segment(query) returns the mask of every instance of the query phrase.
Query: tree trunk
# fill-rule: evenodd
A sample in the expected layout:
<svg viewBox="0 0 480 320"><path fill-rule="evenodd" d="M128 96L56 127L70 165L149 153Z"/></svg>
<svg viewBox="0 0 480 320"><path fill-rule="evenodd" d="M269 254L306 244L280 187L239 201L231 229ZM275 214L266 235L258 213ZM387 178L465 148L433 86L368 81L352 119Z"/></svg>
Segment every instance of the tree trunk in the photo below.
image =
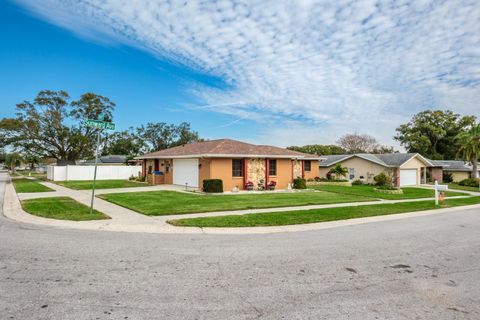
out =
<svg viewBox="0 0 480 320"><path fill-rule="evenodd" d="M473 159L472 162L472 170L471 177L474 178L478 178L478 159Z"/></svg>

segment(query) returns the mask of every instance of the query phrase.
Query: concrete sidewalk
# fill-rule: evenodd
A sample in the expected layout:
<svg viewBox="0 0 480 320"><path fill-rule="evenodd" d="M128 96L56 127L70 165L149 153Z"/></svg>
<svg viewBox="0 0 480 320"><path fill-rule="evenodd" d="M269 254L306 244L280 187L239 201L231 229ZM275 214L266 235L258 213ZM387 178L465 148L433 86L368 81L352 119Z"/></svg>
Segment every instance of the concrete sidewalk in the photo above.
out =
<svg viewBox="0 0 480 320"><path fill-rule="evenodd" d="M39 198L62 196L70 197L83 204L90 206L91 190L73 190L50 182L41 183L55 190L54 192L16 194L12 183L7 183L4 206L4 213L7 217L18 221L55 227L130 232L163 233L201 233L224 234L246 234L271 233L316 230L335 227L352 225L377 221L385 221L445 212L453 212L458 208L448 209L441 209L419 212L380 216L346 220L297 225L272 227L236 228L207 228L185 227L175 227L165 222L168 220L184 218L205 217L228 215L238 215L254 213L260 213L294 211L327 208L382 204L388 203L411 202L429 200L434 200L430 198L398 200L388 200L320 205L315 205L288 207L200 213L162 216L147 216L98 198L95 199L95 208L113 218L109 220L81 221L71 221L42 218L27 213L21 208L20 200ZM106 193L131 191L135 188L101 190ZM160 186L154 187L141 187L149 191L160 190L173 190ZM467 196L451 197L452 198L464 198ZM468 207L480 207L479 205ZM458 207L462 209L467 207Z"/></svg>

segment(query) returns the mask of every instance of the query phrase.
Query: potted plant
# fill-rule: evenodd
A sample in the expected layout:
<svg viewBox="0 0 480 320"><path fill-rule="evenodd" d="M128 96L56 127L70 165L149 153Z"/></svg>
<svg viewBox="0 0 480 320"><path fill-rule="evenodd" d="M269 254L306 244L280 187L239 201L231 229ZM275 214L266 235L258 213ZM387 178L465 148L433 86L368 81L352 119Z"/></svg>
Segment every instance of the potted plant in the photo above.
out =
<svg viewBox="0 0 480 320"><path fill-rule="evenodd" d="M251 181L247 181L245 184L245 190L252 191L254 188L254 183Z"/></svg>
<svg viewBox="0 0 480 320"><path fill-rule="evenodd" d="M276 184L277 184L276 181L270 181L267 186L268 190L275 190Z"/></svg>

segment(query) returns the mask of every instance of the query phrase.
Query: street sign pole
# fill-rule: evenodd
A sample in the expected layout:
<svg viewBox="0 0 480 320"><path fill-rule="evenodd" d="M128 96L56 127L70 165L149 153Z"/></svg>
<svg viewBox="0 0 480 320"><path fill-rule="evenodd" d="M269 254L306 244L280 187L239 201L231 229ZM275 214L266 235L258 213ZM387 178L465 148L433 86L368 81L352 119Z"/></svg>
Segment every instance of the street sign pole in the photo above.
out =
<svg viewBox="0 0 480 320"><path fill-rule="evenodd" d="M99 130L97 134L97 142L95 160L94 175L92 189L91 203L90 210L90 214L93 214L93 210L95 191L95 187L97 172L98 156L99 152L100 138L100 134L101 130Z"/></svg>
<svg viewBox="0 0 480 320"><path fill-rule="evenodd" d="M92 119L86 119L82 122L84 126L90 127L98 129L97 136L97 142L95 158L94 177L93 179L92 192L90 209L90 213L93 214L93 209L95 193L95 188L97 172L98 160L99 154L100 138L100 134L104 129L109 130L115 130L115 124L111 122L104 121Z"/></svg>

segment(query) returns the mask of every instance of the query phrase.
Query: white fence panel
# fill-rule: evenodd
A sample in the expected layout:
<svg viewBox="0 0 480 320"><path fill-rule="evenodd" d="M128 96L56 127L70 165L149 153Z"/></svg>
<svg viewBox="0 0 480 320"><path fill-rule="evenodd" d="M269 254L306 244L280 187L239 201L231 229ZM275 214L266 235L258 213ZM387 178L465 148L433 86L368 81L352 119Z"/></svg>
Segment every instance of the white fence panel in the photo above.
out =
<svg viewBox="0 0 480 320"><path fill-rule="evenodd" d="M54 181L83 180L92 180L94 175L94 166L84 166L69 165L65 166L49 166L47 170L47 178ZM129 179L132 175L136 178L141 170L141 166L97 166L97 179L102 180Z"/></svg>

